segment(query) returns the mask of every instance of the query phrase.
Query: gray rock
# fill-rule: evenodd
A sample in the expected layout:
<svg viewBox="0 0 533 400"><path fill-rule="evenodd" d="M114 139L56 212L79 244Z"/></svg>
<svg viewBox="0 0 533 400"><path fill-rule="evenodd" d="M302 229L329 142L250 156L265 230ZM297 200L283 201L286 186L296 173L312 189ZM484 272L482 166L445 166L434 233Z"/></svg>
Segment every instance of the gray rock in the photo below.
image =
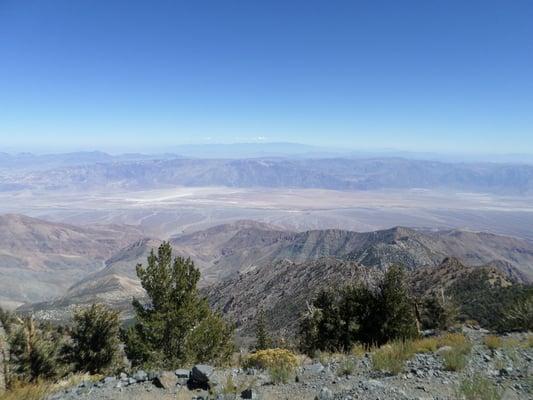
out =
<svg viewBox="0 0 533 400"><path fill-rule="evenodd" d="M147 380L148 380L148 376L146 372L142 370L138 370L140 371L135 372L132 377L137 381L139 382L143 382Z"/></svg>
<svg viewBox="0 0 533 400"><path fill-rule="evenodd" d="M158 387L165 389L171 389L175 388L178 381L178 379L175 374L175 373L170 372L166 371L160 374L160 376L154 379L154 384Z"/></svg>
<svg viewBox="0 0 533 400"><path fill-rule="evenodd" d="M188 379L190 376L190 371L185 369L178 369L175 371L175 375L179 378L184 379Z"/></svg>
<svg viewBox="0 0 533 400"><path fill-rule="evenodd" d="M201 385L208 384L210 378L214 372L214 368L208 365L198 364L193 367L191 371L190 377L193 382Z"/></svg>
<svg viewBox="0 0 533 400"><path fill-rule="evenodd" d="M110 377L112 376L104 378L103 383L107 385L116 383L117 379L114 377Z"/></svg>
<svg viewBox="0 0 533 400"><path fill-rule="evenodd" d="M305 370L313 374L317 374L322 373L325 369L323 365L319 362L318 362L311 365L308 365L304 367Z"/></svg>
<svg viewBox="0 0 533 400"><path fill-rule="evenodd" d="M246 399L259 399L259 395L258 394L254 389L250 388L241 392L241 398Z"/></svg>
<svg viewBox="0 0 533 400"><path fill-rule="evenodd" d="M334 398L333 392L328 388L327 387L323 387L320 392L315 398L315 400L333 400Z"/></svg>

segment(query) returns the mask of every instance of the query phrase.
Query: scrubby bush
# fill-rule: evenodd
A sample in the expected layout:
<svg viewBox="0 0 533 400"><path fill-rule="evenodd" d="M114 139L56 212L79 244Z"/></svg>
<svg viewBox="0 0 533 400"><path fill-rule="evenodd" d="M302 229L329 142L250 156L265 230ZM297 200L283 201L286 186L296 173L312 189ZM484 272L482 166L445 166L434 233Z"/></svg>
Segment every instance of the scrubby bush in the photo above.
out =
<svg viewBox="0 0 533 400"><path fill-rule="evenodd" d="M418 333L417 329L413 303L409 297L404 272L401 267L391 266L376 289L362 286L349 286L339 291L321 291L304 317L300 326L301 349L308 354L313 354L316 350L325 351L349 351L355 344L360 343L367 345L380 345L393 340L406 340L416 337Z"/></svg>
<svg viewBox="0 0 533 400"><path fill-rule="evenodd" d="M337 371L337 375L341 376L345 376L352 375L354 372L356 368L356 363L354 359L348 356L345 356L341 361L339 367Z"/></svg>
<svg viewBox="0 0 533 400"><path fill-rule="evenodd" d="M442 351L443 365L445 370L450 371L459 371L465 368L468 360L468 356L459 348L452 348L443 352Z"/></svg>
<svg viewBox="0 0 533 400"><path fill-rule="evenodd" d="M469 340L464 334L460 333L447 333L437 338L439 347L449 346L452 347L461 347L469 345Z"/></svg>
<svg viewBox="0 0 533 400"><path fill-rule="evenodd" d="M148 296L148 304L143 304L135 299L133 303L136 319L135 323L123 336L126 346L126 352L133 365L145 365L166 368L174 368L189 362L226 362L233 351L233 329L224 322L219 314L211 311L206 300L200 297L197 289L200 273L191 260L172 256L172 249L169 243L163 243L156 254L153 250L148 258L148 266L137 265L137 274Z"/></svg>
<svg viewBox="0 0 533 400"><path fill-rule="evenodd" d="M479 374L473 376L465 379L460 384L458 390L458 398L462 400L500 400L502 397L502 392L487 378Z"/></svg>
<svg viewBox="0 0 533 400"><path fill-rule="evenodd" d="M116 367L119 357L120 344L119 339L119 330L120 326L119 313L101 304L94 304L87 308L78 309L73 316L73 325L71 335L72 343L68 351L76 371L88 372L92 374L99 373L104 373L109 371Z"/></svg>
<svg viewBox="0 0 533 400"><path fill-rule="evenodd" d="M489 336L485 336L483 341L484 343L487 347L488 348L493 351L498 349L502 347L503 343L501 337L492 335L487 335Z"/></svg>
<svg viewBox="0 0 533 400"><path fill-rule="evenodd" d="M456 323L459 313L459 309L451 299L445 297L443 293L439 296L435 295L424 298L420 303L419 309L421 329L431 329L446 330L452 327Z"/></svg>
<svg viewBox="0 0 533 400"><path fill-rule="evenodd" d="M275 348L277 349L267 349L258 351L247 356L244 362L244 368L254 368L267 369L276 366L283 365L295 368L298 364L298 358L294 353L286 349Z"/></svg>
<svg viewBox="0 0 533 400"><path fill-rule="evenodd" d="M244 362L244 368L260 368L268 371L273 383L287 383L298 364L298 359L295 354L288 350L276 348L278 349L269 349L261 350L249 355Z"/></svg>
<svg viewBox="0 0 533 400"><path fill-rule="evenodd" d="M515 284L506 286L493 282L490 278L488 270L476 269L470 274L469 279L459 280L451 285L448 292L460 308L459 321L474 320L478 321L479 325L488 329L503 332L515 330L527 330L528 321L533 321L531 311L533 295L533 286ZM517 314L511 311L516 307ZM529 315L525 320L523 315Z"/></svg>
<svg viewBox="0 0 533 400"><path fill-rule="evenodd" d="M414 354L414 350L411 342L405 341L394 341L375 350L372 354L372 366L374 370L389 373L395 375L399 373L403 370L406 361L410 359Z"/></svg>
<svg viewBox="0 0 533 400"><path fill-rule="evenodd" d="M511 305L507 311L507 315L505 319L505 323L507 330L526 331L533 331L533 293L525 298L518 299Z"/></svg>
<svg viewBox="0 0 533 400"><path fill-rule="evenodd" d="M415 353L428 353L436 351L438 347L438 340L435 338L423 338L421 339L413 340L412 345Z"/></svg>

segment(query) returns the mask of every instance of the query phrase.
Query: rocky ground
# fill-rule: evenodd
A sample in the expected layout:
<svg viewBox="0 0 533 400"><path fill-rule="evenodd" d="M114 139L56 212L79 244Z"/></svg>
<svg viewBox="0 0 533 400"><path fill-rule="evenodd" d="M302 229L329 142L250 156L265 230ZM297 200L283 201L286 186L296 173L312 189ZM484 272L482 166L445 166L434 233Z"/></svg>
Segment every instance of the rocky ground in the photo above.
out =
<svg viewBox="0 0 533 400"><path fill-rule="evenodd" d="M269 375L262 371L233 368L221 369L199 364L191 369L168 372L150 372L138 371L130 375L124 373L117 377L108 377L98 382L86 382L50 396L48 400L91 400L198 399L313 399L324 400L343 399L394 400L436 400L459 399L458 388L461 381L477 374L482 375L498 388L504 400L533 399L533 348L516 344L520 341L524 344L525 334L514 334L502 339L513 345L490 351L482 341L487 332L479 329L462 328L474 345L467 366L461 372L451 372L444 369L440 352L417 354L406 363L403 372L393 376L373 370L370 356L325 357L315 360L307 359L287 384L273 384ZM350 365L349 374L341 373L347 370L346 363ZM475 397L484 400L488 397ZM234 389L228 390L231 385Z"/></svg>

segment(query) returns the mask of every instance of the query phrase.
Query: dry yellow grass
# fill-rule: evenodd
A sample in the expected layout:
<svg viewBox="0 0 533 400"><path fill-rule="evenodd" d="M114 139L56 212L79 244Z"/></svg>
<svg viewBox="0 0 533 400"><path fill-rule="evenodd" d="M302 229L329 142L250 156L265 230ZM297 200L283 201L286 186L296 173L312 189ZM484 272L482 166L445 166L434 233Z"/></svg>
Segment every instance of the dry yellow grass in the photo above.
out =
<svg viewBox="0 0 533 400"><path fill-rule="evenodd" d="M350 354L358 357L362 357L366 354L367 350L362 344L357 344L353 346L350 351Z"/></svg>
<svg viewBox="0 0 533 400"><path fill-rule="evenodd" d="M468 339L464 334L460 333L448 333L438 338L437 343L438 341L438 348L446 346L454 347L463 346L469 343Z"/></svg>
<svg viewBox="0 0 533 400"><path fill-rule="evenodd" d="M415 353L427 353L436 351L438 347L438 340L435 338L421 338L423 339L418 339L413 341L412 343L413 349Z"/></svg>
<svg viewBox="0 0 533 400"><path fill-rule="evenodd" d="M411 342L405 341L397 341L385 345L376 350L372 354L372 361L373 369L378 371L387 372L395 375L399 373L403 370L405 362L414 355L414 349Z"/></svg>
<svg viewBox="0 0 533 400"><path fill-rule="evenodd" d="M33 384L21 384L17 385L7 392L0 396L0 400L42 400L48 395L53 392L52 389L52 385L48 383L37 383Z"/></svg>
<svg viewBox="0 0 533 400"><path fill-rule="evenodd" d="M503 342L500 336L489 335L485 337L483 341L486 346L491 350L495 350L500 348L503 346Z"/></svg>

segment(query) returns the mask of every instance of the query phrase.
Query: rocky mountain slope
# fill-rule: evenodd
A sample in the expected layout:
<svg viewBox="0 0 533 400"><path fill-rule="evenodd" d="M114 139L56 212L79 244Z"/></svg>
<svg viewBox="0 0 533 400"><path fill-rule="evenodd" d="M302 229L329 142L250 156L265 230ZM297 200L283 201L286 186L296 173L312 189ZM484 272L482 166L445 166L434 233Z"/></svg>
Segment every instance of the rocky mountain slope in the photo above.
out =
<svg viewBox="0 0 533 400"><path fill-rule="evenodd" d="M104 226L82 227L49 222L20 215L0 215L0 302L9 305L26 302L33 302L53 297L65 292L71 285L93 272L102 268L103 262L117 250L138 239L142 235L137 229L126 226Z"/></svg>
<svg viewBox="0 0 533 400"><path fill-rule="evenodd" d="M266 225L253 222L243 221L173 238L171 242L178 253L187 255L200 264L203 273L209 281L222 279L251 268L271 265L284 260L289 260L297 263L329 257L355 261L368 267L384 268L394 263L399 263L410 269L426 266L437 266L447 257L455 257L468 265L480 265L493 262L515 274L519 280L533 281L533 243L521 239L484 233L457 230L439 231L423 231L400 227L379 231L362 233L342 230L317 230L301 232L291 232L278 230Z"/></svg>
<svg viewBox="0 0 533 400"><path fill-rule="evenodd" d="M232 309L231 297L245 295L245 301L256 301L253 291L274 299L288 292L290 301L276 306L280 316L290 311L293 303L298 307L303 303L299 300L300 286L315 291L321 281L333 286L348 279L370 280L370 271L375 274L394 263L399 263L414 271L425 267L429 272L449 256L457 257L465 265L479 265L490 264L498 271L518 282L532 280L533 244L519 239L481 233L458 231L421 231L405 228L395 228L381 231L362 233L338 230L296 232L284 231L272 226L251 221L240 221L172 238L171 243L176 254L192 258L202 272L202 286L215 285L210 295L214 305L236 314L249 307L251 316L257 304L241 304ZM132 297L142 295L142 290L135 276L135 264L145 263L149 251L160 244L158 240L143 239L125 247L106 260L104 268L82 278L54 301L35 304L23 309L36 311L44 318L65 318L73 306L102 300L127 312ZM287 287L276 287L274 282L286 282ZM243 313L239 318L244 325L247 317Z"/></svg>
<svg viewBox="0 0 533 400"><path fill-rule="evenodd" d="M330 258L325 258L315 261L309 261L302 263L283 261L269 268L259 268L206 288L204 292L208 298L212 307L220 310L237 324L237 331L243 337L253 334L257 313L260 308L266 311L269 330L282 337L292 337L299 323L299 318L306 309L308 303L322 289L340 288L350 284L367 284L371 285L381 277L383 271L375 268L369 268L352 261L346 261ZM408 279L413 293L420 297L433 293L440 293L443 288L448 294L448 289L455 285L470 281L475 277L486 280L493 286L509 286L517 283L514 278L492 266L471 267L463 264L455 258L447 258L439 266L423 267L408 272Z"/></svg>

